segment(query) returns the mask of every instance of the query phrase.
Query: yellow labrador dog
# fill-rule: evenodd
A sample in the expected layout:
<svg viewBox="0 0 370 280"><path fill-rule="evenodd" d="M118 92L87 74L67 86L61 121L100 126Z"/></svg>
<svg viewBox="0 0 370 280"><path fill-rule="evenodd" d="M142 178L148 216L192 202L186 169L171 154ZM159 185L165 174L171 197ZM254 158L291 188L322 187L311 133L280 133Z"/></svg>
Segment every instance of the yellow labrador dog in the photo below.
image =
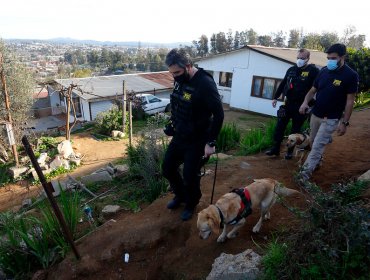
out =
<svg viewBox="0 0 370 280"><path fill-rule="evenodd" d="M244 199L241 193L231 192L224 195L213 205L209 206L198 213L197 227L199 231L199 238L206 239L210 236L211 232L219 233L221 227L223 226L223 230L220 236L218 237L217 242L225 242L227 237L230 239L236 237L237 230L244 225L246 218L244 214L249 214L255 209L260 208L261 213L260 218L256 225L253 228L253 232L259 232L264 218L269 220L270 216L270 210L279 195L286 196L300 192L281 186L278 181L268 178L263 179L255 179L253 183L240 190L245 195ZM234 225L234 227L228 234L227 232L228 225ZM240 212L242 209L242 215Z"/></svg>
<svg viewBox="0 0 370 280"><path fill-rule="evenodd" d="M295 157L297 157L299 152L301 155L298 161L299 164L302 164L305 156L310 148L310 138L308 134L306 133L297 133L295 134L290 134L288 137L287 142L286 144L287 148L291 148L295 147L296 148Z"/></svg>

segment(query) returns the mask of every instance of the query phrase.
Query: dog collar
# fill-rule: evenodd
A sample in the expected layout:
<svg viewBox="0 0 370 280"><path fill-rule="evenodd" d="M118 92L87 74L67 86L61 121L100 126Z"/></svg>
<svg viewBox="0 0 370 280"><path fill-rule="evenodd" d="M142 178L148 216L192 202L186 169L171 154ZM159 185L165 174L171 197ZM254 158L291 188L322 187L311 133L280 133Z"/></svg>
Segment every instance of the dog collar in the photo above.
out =
<svg viewBox="0 0 370 280"><path fill-rule="evenodd" d="M217 208L220 218L221 222L220 220L220 228L223 228L224 222L224 216L220 208L216 205L213 205Z"/></svg>

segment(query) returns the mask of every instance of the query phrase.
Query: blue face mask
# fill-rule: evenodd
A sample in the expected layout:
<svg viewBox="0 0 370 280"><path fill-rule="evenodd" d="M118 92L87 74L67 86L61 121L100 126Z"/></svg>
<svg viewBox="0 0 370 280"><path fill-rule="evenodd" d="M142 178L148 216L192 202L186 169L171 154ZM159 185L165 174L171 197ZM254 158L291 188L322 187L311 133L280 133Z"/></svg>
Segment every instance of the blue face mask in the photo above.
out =
<svg viewBox="0 0 370 280"><path fill-rule="evenodd" d="M330 70L335 70L338 66L338 61L334 59L330 59L332 60L328 60L327 63L327 68Z"/></svg>

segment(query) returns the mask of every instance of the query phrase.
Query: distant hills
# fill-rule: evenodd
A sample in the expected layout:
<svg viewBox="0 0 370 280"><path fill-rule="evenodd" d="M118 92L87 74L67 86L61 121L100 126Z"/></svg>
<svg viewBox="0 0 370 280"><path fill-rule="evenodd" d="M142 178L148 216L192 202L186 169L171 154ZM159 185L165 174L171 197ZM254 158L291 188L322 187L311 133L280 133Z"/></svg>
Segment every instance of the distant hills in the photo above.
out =
<svg viewBox="0 0 370 280"><path fill-rule="evenodd" d="M84 44L89 45L108 46L112 46L137 47L140 43L141 48L153 47L154 48L175 48L180 46L191 45L191 42L184 42L162 43L145 42L133 41L118 42L114 41L107 41L85 40L81 40L70 38L66 38L63 37L59 38L55 38L43 40L37 39L3 39L8 42L21 43L21 42L26 43L43 43L66 44L77 44L79 45Z"/></svg>

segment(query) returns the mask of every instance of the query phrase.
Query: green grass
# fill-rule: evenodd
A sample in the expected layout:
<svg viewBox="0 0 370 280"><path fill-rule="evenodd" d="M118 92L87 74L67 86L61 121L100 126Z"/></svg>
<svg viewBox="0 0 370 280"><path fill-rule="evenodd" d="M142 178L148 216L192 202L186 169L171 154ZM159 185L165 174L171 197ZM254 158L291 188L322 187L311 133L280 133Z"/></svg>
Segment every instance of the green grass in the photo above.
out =
<svg viewBox="0 0 370 280"><path fill-rule="evenodd" d="M0 187L1 187L7 184L12 182L12 179L9 173L8 174L8 170L11 166L11 164L9 163L5 164L1 164L0 162Z"/></svg>
<svg viewBox="0 0 370 280"><path fill-rule="evenodd" d="M239 144L240 138L241 136L240 129L238 129L235 123L230 124L226 123L222 127L217 139L216 146L218 151L222 151L224 152L232 149L237 147Z"/></svg>

